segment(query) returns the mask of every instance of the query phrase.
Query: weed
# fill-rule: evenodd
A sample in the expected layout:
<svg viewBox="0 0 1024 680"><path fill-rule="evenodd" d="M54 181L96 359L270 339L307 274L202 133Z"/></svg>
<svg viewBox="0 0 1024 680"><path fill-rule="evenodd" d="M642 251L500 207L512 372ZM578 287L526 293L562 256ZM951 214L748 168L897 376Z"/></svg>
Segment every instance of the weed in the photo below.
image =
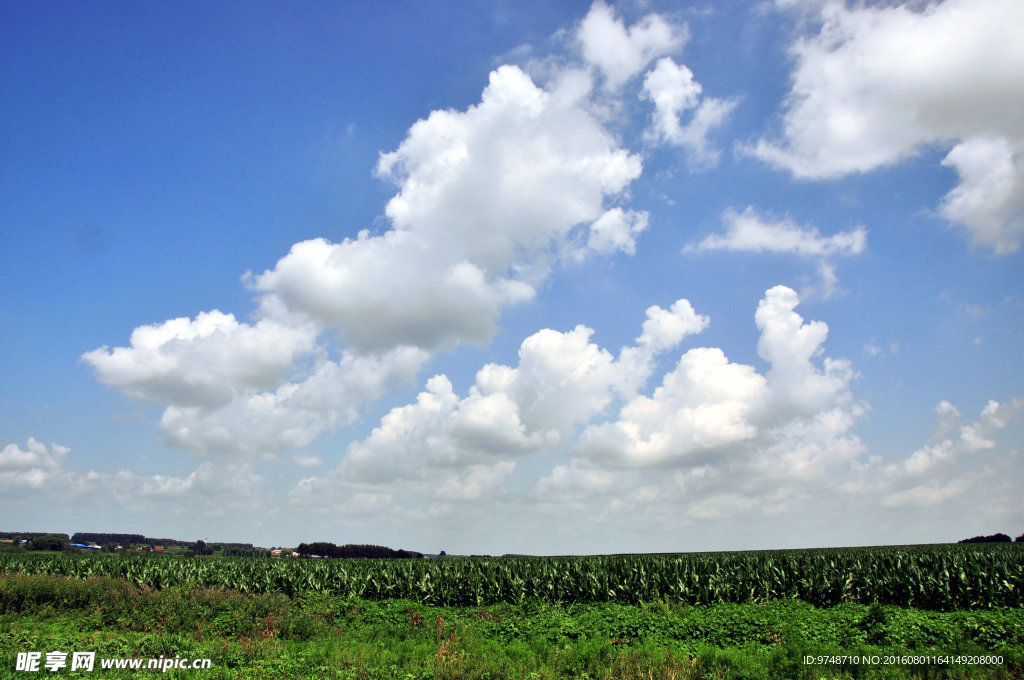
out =
<svg viewBox="0 0 1024 680"><path fill-rule="evenodd" d="M251 595L199 587L155 590L110 578L75 579L21 575L0 577L0 651L0 671L0 678L12 677L15 651L78 649L109 657L174 655L212 658L214 665L206 680L234 678L370 678L490 680L571 680L618 678L625 680L695 680L705 678L813 680L832 678L968 679L1020 677L1024 661L1024 610L1013 608L941 613L892 606L845 604L827 609L793 601L696 607L657 602L639 606L616 603L557 605L534 602L490 606L438 607L408 600L370 601L320 594L290 598L275 594ZM1004 657L1004 666L967 668L813 666L802 661L807 654L885 654L995 653Z"/></svg>

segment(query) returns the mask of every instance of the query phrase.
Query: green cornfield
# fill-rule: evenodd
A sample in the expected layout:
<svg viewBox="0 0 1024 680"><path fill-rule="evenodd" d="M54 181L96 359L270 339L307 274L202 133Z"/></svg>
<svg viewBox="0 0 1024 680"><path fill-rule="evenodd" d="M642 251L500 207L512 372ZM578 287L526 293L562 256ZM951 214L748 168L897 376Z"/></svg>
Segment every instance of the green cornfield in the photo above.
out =
<svg viewBox="0 0 1024 680"><path fill-rule="evenodd" d="M781 599L796 599L822 607L846 602L875 603L936 610L1024 607L1024 544L973 544L715 553L566 557L454 558L407 560L353 560L54 554L0 554L0 573L49 574L78 578L101 576L122 578L147 588L202 587L234 589L248 594L278 592L293 596L312 592L374 600L402 598L438 606L480 606L536 600L552 603L611 602L633 604L657 601L695 605L726 603L757 603Z"/></svg>

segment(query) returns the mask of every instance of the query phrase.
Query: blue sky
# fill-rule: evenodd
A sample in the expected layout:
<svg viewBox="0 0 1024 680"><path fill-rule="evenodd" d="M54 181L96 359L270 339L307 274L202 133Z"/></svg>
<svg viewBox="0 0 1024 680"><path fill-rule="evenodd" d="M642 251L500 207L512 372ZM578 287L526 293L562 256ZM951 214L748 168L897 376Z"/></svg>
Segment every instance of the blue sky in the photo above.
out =
<svg viewBox="0 0 1024 680"><path fill-rule="evenodd" d="M309 540L381 544L430 552L602 553L937 542L1021 528L1024 319L1024 54L1012 30L1024 17L1013 0L854 5L813 0L718 4L643 2L328 4L10 5L0 9L0 354L0 515L7 530L105 531L286 546Z"/></svg>

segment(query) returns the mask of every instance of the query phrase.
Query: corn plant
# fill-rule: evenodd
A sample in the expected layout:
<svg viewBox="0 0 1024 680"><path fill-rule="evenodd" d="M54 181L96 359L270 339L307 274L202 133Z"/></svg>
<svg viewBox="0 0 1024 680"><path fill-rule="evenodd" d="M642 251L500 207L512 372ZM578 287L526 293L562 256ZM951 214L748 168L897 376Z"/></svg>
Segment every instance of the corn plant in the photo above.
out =
<svg viewBox="0 0 1024 680"><path fill-rule="evenodd" d="M795 599L826 607L846 601L945 610L1024 606L1024 544L994 545L975 544L722 553L526 558L455 558L408 560L335 560L75 554L0 554L0 573L45 573L77 578L112 576L145 588L224 588L251 594L277 592L292 596L310 592L375 600L405 598L442 606L475 606L531 600L564 603L616 602L626 604L660 601L697 605Z"/></svg>

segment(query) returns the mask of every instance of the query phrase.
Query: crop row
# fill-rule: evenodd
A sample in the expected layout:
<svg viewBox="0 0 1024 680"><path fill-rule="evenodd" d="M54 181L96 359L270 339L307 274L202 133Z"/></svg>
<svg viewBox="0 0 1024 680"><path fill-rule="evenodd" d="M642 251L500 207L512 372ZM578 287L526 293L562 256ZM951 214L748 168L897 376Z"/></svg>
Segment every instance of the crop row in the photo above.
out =
<svg viewBox="0 0 1024 680"><path fill-rule="evenodd" d="M0 555L0 572L57 574L71 577L108 576L127 579L138 585L153 588L197 586L234 589L248 593L281 592L290 595L313 592L370 599L406 598L433 605L474 606L533 600L568 603L601 602L637 603L659 601L694 604L763 602L778 599L799 599L822 607L849 601L945 610L1024 606L1024 545L999 546L922 546L730 553L532 558L447 558L428 560L310 560L255 558L192 558L103 555Z"/></svg>

